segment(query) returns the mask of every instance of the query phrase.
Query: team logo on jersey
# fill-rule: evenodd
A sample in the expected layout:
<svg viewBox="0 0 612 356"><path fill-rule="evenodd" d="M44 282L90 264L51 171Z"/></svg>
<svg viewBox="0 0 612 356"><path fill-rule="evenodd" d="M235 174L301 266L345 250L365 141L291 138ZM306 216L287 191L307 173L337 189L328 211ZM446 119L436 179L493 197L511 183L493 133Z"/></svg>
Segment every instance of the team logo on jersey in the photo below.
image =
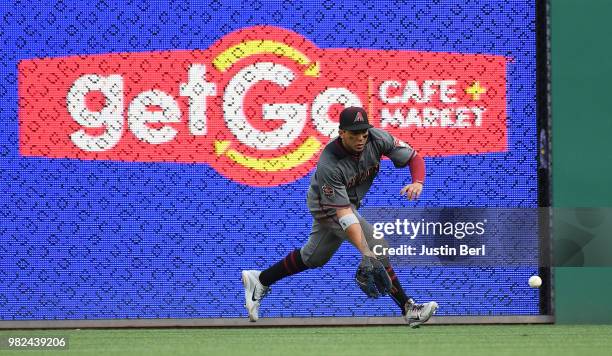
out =
<svg viewBox="0 0 612 356"><path fill-rule="evenodd" d="M394 147L408 147L408 146L405 142L398 139L394 137Z"/></svg>
<svg viewBox="0 0 612 356"><path fill-rule="evenodd" d="M441 156L505 151L507 147L506 108L506 57L490 55L397 50L321 48L297 33L273 26L258 26L242 29L224 36L207 49L134 53L118 53L21 60L18 66L19 126L19 149L21 155L90 160L111 160L145 162L205 163L229 179L253 186L272 186L297 181L312 170L324 145L338 135L338 116L343 107L358 106L365 109L370 123L409 143L423 155ZM354 121L364 121L365 117L358 113Z"/></svg>
<svg viewBox="0 0 612 356"><path fill-rule="evenodd" d="M324 194L326 196L329 198L333 197L334 195L334 189L329 185L325 183L321 188L321 190Z"/></svg>

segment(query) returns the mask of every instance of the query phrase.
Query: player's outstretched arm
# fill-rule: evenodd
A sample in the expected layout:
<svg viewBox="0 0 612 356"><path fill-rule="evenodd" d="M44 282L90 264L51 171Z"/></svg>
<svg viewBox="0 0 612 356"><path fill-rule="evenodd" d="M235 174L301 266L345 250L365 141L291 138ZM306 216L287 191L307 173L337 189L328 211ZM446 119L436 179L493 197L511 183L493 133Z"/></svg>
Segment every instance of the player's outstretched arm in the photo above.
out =
<svg viewBox="0 0 612 356"><path fill-rule="evenodd" d="M358 249L363 256L371 257L375 257L375 255L370 249L367 243L365 236L359 223L356 217L351 220L349 218L350 215L355 216L352 209L353 208L348 207L346 208L341 208L337 209L336 213L339 220L342 225L343 221L347 226L343 226L348 236L348 240Z"/></svg>
<svg viewBox="0 0 612 356"><path fill-rule="evenodd" d="M339 221L343 228L347 233L349 241L362 253L362 260L356 271L355 279L359 287L368 297L377 298L380 296L389 294L392 288L392 283L391 279L382 263L370 249L358 219L355 215L351 208L344 208L336 210Z"/></svg>
<svg viewBox="0 0 612 356"><path fill-rule="evenodd" d="M416 200L420 195L423 189L423 183L425 176L425 166L423 158L419 155L415 153L411 158L408 164L411 174L413 182L403 187L400 191L400 195L405 196L410 200Z"/></svg>

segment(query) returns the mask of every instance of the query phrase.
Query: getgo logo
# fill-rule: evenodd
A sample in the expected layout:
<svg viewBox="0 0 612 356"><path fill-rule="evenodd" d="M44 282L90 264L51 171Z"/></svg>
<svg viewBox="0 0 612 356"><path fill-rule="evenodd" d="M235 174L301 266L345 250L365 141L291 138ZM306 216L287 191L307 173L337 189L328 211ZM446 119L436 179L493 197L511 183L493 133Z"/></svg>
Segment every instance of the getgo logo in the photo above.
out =
<svg viewBox="0 0 612 356"><path fill-rule="evenodd" d="M362 106L367 110L373 125L386 129L399 139L410 143L424 155L450 155L505 151L507 147L505 105L506 59L502 56L361 49L321 49L296 33L270 26L258 26L237 31L220 39L207 50L126 53L24 60L19 63L19 93L20 153L27 156L147 162L206 163L228 178L249 185L272 186L295 181L311 171L323 146L337 135L337 116L345 106Z"/></svg>

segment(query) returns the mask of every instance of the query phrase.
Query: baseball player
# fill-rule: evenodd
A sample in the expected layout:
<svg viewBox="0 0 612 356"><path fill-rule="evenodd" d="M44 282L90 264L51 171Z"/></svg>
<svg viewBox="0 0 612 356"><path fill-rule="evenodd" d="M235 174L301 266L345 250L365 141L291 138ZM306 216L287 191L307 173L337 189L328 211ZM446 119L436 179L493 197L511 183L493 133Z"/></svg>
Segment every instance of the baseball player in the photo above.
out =
<svg viewBox="0 0 612 356"><path fill-rule="evenodd" d="M363 198L370 188L379 170L382 155L389 157L397 168L409 166L413 182L400 189L400 194L411 200L418 198L422 191L425 172L424 161L413 148L384 131L370 125L365 110L357 107L348 107L341 112L339 123L339 136L326 145L319 159L315 173L312 177L307 195L307 204L314 219L309 239L304 246L289 253L285 258L263 271L249 270L242 271L242 281L244 286L246 306L250 321L257 321L261 301L270 291L270 286L281 279L308 269L320 267L326 264L343 242L347 240L358 249L362 256L356 275L357 284L371 298L389 294L397 305L408 324L412 327L425 323L439 308L435 301L419 304L406 295L386 256L376 256L372 250L377 243L386 247L385 239L373 239L373 227L357 211Z"/></svg>

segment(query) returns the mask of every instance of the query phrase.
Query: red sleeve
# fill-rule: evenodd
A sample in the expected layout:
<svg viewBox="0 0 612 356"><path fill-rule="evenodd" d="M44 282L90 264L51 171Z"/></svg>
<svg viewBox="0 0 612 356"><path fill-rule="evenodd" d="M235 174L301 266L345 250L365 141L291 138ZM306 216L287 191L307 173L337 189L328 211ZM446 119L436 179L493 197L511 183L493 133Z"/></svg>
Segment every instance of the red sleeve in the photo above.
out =
<svg viewBox="0 0 612 356"><path fill-rule="evenodd" d="M425 174L425 163L422 157L415 153L409 161L409 167L411 174L413 183L419 182L422 183L424 182Z"/></svg>

